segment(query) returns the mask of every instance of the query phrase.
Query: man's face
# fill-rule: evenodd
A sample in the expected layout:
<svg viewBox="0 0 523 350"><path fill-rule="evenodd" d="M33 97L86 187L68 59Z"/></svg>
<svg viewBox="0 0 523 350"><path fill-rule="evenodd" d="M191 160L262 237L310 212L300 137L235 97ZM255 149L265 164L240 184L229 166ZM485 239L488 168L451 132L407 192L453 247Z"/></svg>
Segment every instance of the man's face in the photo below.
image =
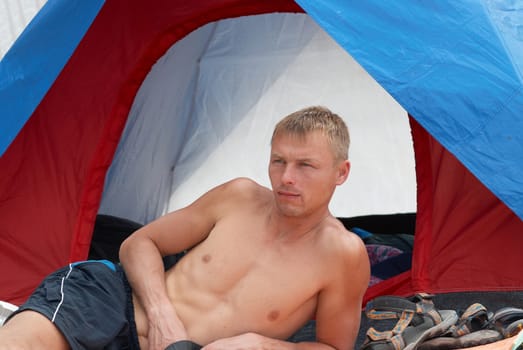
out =
<svg viewBox="0 0 523 350"><path fill-rule="evenodd" d="M294 135L279 134L273 139L269 167L269 175L277 206L285 216L296 216L307 215L318 209L327 207L336 186L344 182L348 175L349 167L348 161L336 161L332 150L325 136L318 130L303 137Z"/></svg>

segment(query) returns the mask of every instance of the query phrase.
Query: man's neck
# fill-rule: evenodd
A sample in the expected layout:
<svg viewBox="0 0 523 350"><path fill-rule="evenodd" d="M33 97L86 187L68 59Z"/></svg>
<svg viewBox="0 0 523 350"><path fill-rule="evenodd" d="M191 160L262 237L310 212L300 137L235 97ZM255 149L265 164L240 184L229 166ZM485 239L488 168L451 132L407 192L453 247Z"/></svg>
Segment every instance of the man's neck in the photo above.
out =
<svg viewBox="0 0 523 350"><path fill-rule="evenodd" d="M280 213L275 209L271 214L269 218L269 223L274 233L274 238L282 240L291 241L298 240L314 234L321 226L330 215L331 217L329 210L319 211L305 216L287 216Z"/></svg>

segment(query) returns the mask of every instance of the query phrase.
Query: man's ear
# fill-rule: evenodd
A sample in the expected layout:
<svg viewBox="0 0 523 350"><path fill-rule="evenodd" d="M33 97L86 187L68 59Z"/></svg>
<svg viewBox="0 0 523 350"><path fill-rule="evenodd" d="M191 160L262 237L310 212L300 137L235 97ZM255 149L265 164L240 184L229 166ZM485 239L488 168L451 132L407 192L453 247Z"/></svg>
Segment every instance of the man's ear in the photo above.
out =
<svg viewBox="0 0 523 350"><path fill-rule="evenodd" d="M347 179L349 175L350 171L350 167L351 165L349 161L347 160L343 160L345 161L340 162L338 166L338 174L337 178L336 185L340 185L344 183Z"/></svg>

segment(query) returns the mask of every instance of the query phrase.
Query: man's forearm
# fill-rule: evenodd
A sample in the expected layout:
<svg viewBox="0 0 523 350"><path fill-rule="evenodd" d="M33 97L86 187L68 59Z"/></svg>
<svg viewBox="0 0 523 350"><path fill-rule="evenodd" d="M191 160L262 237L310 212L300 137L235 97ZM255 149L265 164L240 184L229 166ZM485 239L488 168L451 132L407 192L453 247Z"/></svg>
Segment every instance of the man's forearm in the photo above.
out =
<svg viewBox="0 0 523 350"><path fill-rule="evenodd" d="M292 343L292 342L276 340L272 339L274 341L274 345L273 349L278 349L301 350L337 350L333 347L319 342L304 342Z"/></svg>
<svg viewBox="0 0 523 350"><path fill-rule="evenodd" d="M161 255L153 241L143 237L136 237L130 236L122 245L120 249L120 260L134 293L138 296L147 313L148 311L164 303L169 302L166 291L163 262Z"/></svg>
<svg viewBox="0 0 523 350"><path fill-rule="evenodd" d="M305 342L295 343L271 338L255 333L246 333L241 335L233 337L218 340L203 347L203 350L223 350L246 349L244 348L253 349L296 350L337 350L333 347L319 342Z"/></svg>
<svg viewBox="0 0 523 350"><path fill-rule="evenodd" d="M138 298L145 311L148 322L148 339L149 349L163 349L168 345L176 341L187 339L187 332L182 322L178 316L167 294L164 269L162 257L154 242L146 237L135 237L131 236L122 245L120 252L120 259L132 288L134 293Z"/></svg>

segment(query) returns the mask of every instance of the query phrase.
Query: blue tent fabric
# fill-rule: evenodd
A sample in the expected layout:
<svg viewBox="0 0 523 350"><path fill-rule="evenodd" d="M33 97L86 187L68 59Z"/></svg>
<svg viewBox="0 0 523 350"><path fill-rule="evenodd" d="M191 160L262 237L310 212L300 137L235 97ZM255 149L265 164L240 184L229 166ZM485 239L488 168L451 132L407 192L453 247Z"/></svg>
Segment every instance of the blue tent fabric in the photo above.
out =
<svg viewBox="0 0 523 350"><path fill-rule="evenodd" d="M104 3L104 0L75 1L63 0L49 0L42 8L6 54L0 63L0 155L2 155L30 117L67 62Z"/></svg>
<svg viewBox="0 0 523 350"><path fill-rule="evenodd" d="M376 0L369 1L297 0L298 4L311 16L387 90L410 114L518 216L523 217L523 2L486 0L457 1L453 0L400 2Z"/></svg>

